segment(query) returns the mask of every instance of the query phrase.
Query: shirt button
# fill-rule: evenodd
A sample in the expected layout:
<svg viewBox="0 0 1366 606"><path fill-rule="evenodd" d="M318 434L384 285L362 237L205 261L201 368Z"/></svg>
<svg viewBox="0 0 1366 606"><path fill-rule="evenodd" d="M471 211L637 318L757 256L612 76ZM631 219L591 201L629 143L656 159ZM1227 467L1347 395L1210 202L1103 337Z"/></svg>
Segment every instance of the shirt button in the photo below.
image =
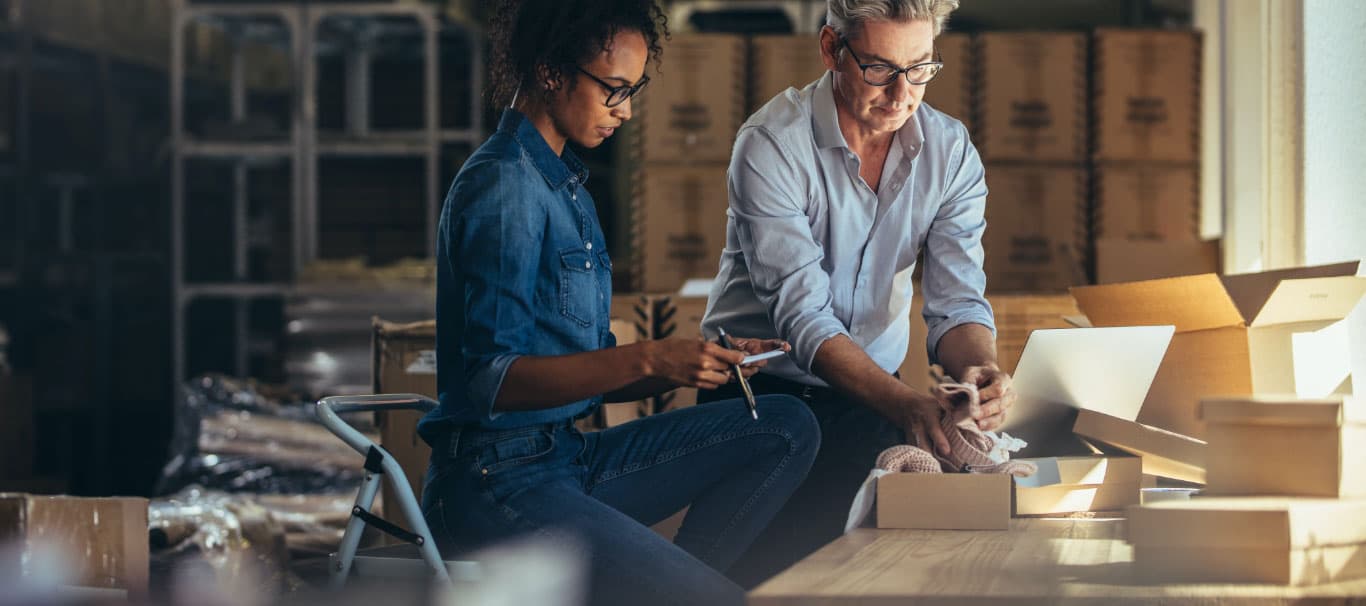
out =
<svg viewBox="0 0 1366 606"><path fill-rule="evenodd" d="M592 266L591 262L586 261L585 264L585 268L590 269L592 268Z"/></svg>
<svg viewBox="0 0 1366 606"><path fill-rule="evenodd" d="M593 246L591 242L587 242L586 241L585 246L587 250L592 250Z"/></svg>

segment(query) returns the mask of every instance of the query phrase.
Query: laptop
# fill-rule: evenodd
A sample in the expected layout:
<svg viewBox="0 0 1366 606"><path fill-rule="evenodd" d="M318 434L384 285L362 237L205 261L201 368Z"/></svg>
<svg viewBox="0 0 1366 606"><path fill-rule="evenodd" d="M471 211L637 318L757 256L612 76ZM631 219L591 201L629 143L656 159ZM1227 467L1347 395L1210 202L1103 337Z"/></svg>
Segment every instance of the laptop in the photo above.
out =
<svg viewBox="0 0 1366 606"><path fill-rule="evenodd" d="M1174 333L1174 325L1124 327L1051 329L1034 330L1029 336L1013 377L1013 384L1019 398L1008 414L1001 430L1026 441L1030 446L1012 456L1019 457L1082 454L1090 451L1072 432L1078 407L1132 421L1136 419Z"/></svg>

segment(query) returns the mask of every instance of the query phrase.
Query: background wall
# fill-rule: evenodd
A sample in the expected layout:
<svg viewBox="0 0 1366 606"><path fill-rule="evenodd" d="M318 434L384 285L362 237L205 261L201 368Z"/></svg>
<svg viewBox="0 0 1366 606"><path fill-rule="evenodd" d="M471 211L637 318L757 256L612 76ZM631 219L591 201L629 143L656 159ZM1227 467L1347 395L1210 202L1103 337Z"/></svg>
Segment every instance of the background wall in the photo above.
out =
<svg viewBox="0 0 1366 606"><path fill-rule="evenodd" d="M1355 0L1306 0L1304 15L1305 88L1304 97L1304 189L1305 261L1310 264L1366 258L1366 172L1362 168L1366 153L1366 123L1362 111L1362 100L1366 98L1366 39L1360 35L1366 28L1366 4Z"/></svg>
<svg viewBox="0 0 1366 606"><path fill-rule="evenodd" d="M1304 15L1304 138L1304 259L1309 264L1366 258L1366 172L1362 168L1366 153L1366 121L1362 118L1361 100L1366 97L1366 40L1359 35L1366 30L1366 4L1355 0L1306 0ZM1354 343L1366 343L1366 305L1359 305L1351 317L1349 330ZM1354 349L1353 377L1366 377L1366 347ZM1366 389L1362 379L1357 379L1357 392Z"/></svg>

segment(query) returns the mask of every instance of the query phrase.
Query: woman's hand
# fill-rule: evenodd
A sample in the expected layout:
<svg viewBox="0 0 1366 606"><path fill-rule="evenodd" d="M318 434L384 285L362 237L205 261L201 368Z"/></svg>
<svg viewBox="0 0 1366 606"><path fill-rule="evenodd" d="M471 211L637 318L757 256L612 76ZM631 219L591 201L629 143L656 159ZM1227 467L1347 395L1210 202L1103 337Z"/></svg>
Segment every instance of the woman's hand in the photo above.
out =
<svg viewBox="0 0 1366 606"><path fill-rule="evenodd" d="M731 367L740 363L746 354L741 350L729 350L715 343L699 340L673 338L641 342L645 350L645 367L647 376L665 379L680 386L711 390L729 381Z"/></svg>

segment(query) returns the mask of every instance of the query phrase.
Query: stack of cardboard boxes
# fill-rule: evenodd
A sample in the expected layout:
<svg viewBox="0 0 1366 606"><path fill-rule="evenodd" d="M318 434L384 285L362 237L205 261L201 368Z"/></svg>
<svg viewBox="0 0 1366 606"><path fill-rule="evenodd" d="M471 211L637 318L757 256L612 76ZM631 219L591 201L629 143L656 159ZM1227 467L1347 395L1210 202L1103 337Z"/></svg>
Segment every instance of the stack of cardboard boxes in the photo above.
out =
<svg viewBox="0 0 1366 606"><path fill-rule="evenodd" d="M1129 508L1128 540L1133 546L1136 576L1148 582L1241 582L1305 585L1366 577L1366 471L1366 421L1360 400L1352 396L1306 400L1290 396L1206 399L1201 408L1209 429L1207 497L1186 501L1161 502Z"/></svg>
<svg viewBox="0 0 1366 606"><path fill-rule="evenodd" d="M743 37L720 34L687 34L674 36L668 45L667 56L652 81L632 103L637 116L632 122L630 172L630 282L636 291L675 292L688 278L714 277L725 240L727 198L726 177L733 141L744 118L745 102L746 45Z"/></svg>
<svg viewBox="0 0 1366 606"><path fill-rule="evenodd" d="M1074 285L1087 283L1087 121L1087 37L1080 33L1010 33L985 33L976 37L976 51L980 62L975 143L985 163L989 194L986 213L987 229L983 241L988 287L994 292L1059 293Z"/></svg>
<svg viewBox="0 0 1366 606"><path fill-rule="evenodd" d="M1094 208L1092 219L1095 241L1097 282L1102 284L1218 271L1218 244L1199 241L1199 164L1201 35L1196 31L1099 29L1094 34L1093 112Z"/></svg>

